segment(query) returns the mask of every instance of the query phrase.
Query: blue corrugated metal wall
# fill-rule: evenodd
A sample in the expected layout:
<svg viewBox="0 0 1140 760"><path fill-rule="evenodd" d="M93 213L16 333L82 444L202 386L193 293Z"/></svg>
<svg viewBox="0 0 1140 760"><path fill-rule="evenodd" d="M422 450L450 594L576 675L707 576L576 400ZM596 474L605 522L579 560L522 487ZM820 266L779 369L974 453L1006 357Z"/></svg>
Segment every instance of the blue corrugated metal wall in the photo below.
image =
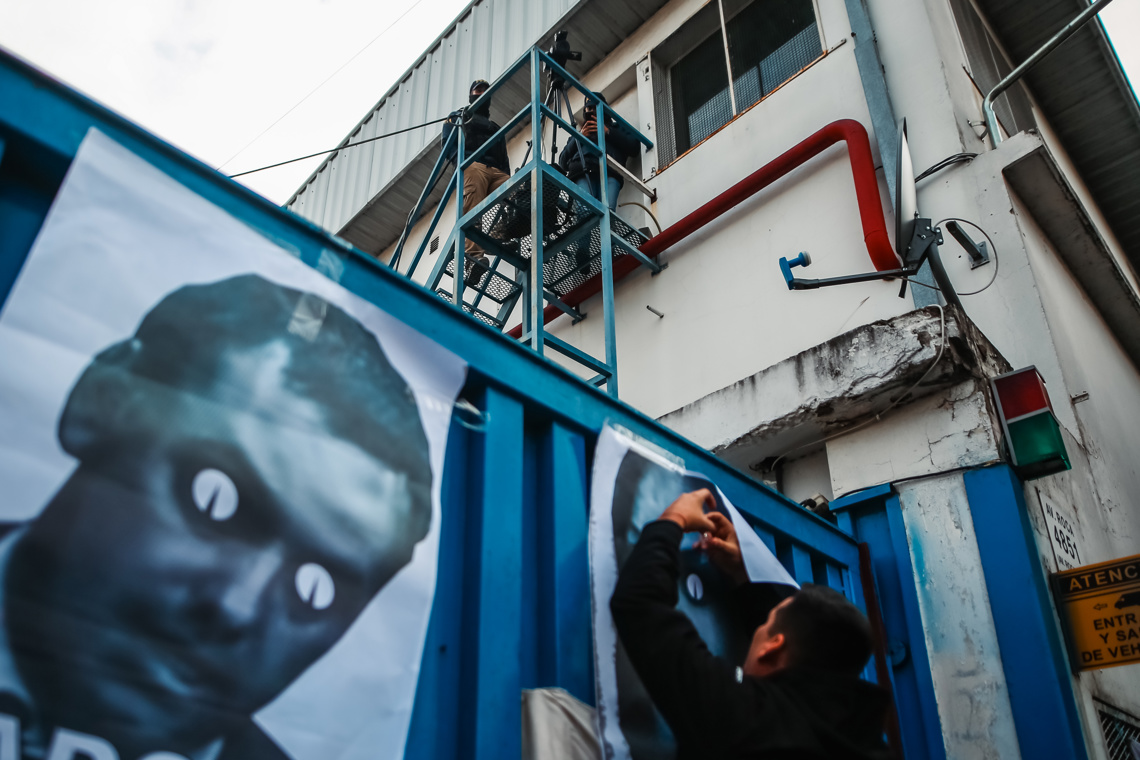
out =
<svg viewBox="0 0 1140 760"><path fill-rule="evenodd" d="M445 474L438 583L408 742L410 758L517 758L520 739L520 688L560 685L587 702L594 702L586 539L589 465L596 433L609 420L682 458L687 467L709 475L754 524L759 534L799 581L829 583L862 605L857 546L848 536L635 411L619 403L326 234L25 65L0 53L0 296L5 300L70 162L88 129L94 126L315 267L331 254L343 263L340 283L464 358L472 370L464 395L488 415L485 430L454 422Z"/></svg>

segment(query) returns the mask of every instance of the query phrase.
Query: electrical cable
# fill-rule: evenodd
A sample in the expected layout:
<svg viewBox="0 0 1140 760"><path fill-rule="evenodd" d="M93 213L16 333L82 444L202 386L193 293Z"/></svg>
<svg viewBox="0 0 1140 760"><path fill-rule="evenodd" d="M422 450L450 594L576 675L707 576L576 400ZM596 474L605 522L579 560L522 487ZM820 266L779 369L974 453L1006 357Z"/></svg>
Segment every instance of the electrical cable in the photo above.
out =
<svg viewBox="0 0 1140 760"><path fill-rule="evenodd" d="M661 234L662 229L656 217L650 209L640 202L632 201L622 203L618 204L618 208L631 205L637 206L645 211L650 216L658 230L658 234Z"/></svg>
<svg viewBox="0 0 1140 760"><path fill-rule="evenodd" d="M335 148L314 153L254 169L241 172L232 175L228 175L231 179L296 162L376 141L382 139L412 131L445 121L450 117L446 116L424 123L356 142L343 145Z"/></svg>
<svg viewBox="0 0 1140 760"><path fill-rule="evenodd" d="M993 257L994 265L993 274L988 282L982 287L974 291L962 292L955 291L958 296L970 296L979 294L989 288L996 280L999 268L999 259L996 247L988 234L977 224L961 218L949 217L938 222L934 227L940 227L944 222L955 221L969 225L977 230L988 241ZM912 285L919 286L941 292L941 288L909 278L903 278Z"/></svg>
<svg viewBox="0 0 1140 760"><path fill-rule="evenodd" d="M887 407L870 419L851 428L809 443L798 446L783 453L770 466L769 471L775 471L776 467L782 459L795 452L829 442L852 433L880 420L883 415L890 411L919 386L929 375L941 360L946 346L946 329L945 312L941 304L933 304L940 311L941 334L938 353L921 377L905 391L901 394Z"/></svg>
<svg viewBox="0 0 1140 760"><path fill-rule="evenodd" d="M955 154L939 161L915 177L915 182L922 180L954 164L969 161L978 156L978 154L965 152Z"/></svg>
<svg viewBox="0 0 1140 760"><path fill-rule="evenodd" d="M231 162L291 113L326 84L341 71L355 60L413 10L423 2L423 0L417 0L412 5L386 27L381 32L334 71L300 100L222 164L217 167L219 171Z"/></svg>

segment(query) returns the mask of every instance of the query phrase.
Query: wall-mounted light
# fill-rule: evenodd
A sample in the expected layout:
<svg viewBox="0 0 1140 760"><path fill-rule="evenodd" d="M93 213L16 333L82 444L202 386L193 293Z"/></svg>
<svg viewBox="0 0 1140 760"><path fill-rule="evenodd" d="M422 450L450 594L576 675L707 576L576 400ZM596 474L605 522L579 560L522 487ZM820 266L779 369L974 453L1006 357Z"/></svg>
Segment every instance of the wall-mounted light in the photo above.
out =
<svg viewBox="0 0 1140 760"><path fill-rule="evenodd" d="M1060 428L1053 411L1044 382L1034 365L990 379L1013 469L1024 481L1071 469Z"/></svg>

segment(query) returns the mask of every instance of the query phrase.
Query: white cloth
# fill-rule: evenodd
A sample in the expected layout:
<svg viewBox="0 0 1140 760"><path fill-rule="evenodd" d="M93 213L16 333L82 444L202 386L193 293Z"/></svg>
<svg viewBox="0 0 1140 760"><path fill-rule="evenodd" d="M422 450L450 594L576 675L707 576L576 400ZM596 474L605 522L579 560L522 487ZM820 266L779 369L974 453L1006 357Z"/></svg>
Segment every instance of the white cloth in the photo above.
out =
<svg viewBox="0 0 1140 760"><path fill-rule="evenodd" d="M601 753L595 725L596 718L595 709L583 703L561 688L545 688L522 691L522 760L600 760Z"/></svg>

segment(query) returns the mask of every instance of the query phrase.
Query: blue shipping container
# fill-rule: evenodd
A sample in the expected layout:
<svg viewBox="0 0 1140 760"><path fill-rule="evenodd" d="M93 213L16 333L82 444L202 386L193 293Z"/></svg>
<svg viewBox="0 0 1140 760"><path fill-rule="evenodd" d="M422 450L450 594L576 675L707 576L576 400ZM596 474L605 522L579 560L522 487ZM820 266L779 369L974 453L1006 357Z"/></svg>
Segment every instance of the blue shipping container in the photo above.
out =
<svg viewBox="0 0 1140 760"><path fill-rule="evenodd" d="M463 396L485 413L484 421L455 419L450 435L442 498L443 517L437 583L407 746L408 758L490 758L519 757L521 689L558 685L589 704L594 702L587 533L590 462L596 437L606 422L622 426L711 478L747 517L796 579L835 586L863 607L858 548L851 537L634 410L614 400L295 215L280 208L18 60L0 53L0 298L6 299L86 131L95 127L209 201L237 217L314 268L331 254L344 267L339 283L463 358L471 368Z"/></svg>

